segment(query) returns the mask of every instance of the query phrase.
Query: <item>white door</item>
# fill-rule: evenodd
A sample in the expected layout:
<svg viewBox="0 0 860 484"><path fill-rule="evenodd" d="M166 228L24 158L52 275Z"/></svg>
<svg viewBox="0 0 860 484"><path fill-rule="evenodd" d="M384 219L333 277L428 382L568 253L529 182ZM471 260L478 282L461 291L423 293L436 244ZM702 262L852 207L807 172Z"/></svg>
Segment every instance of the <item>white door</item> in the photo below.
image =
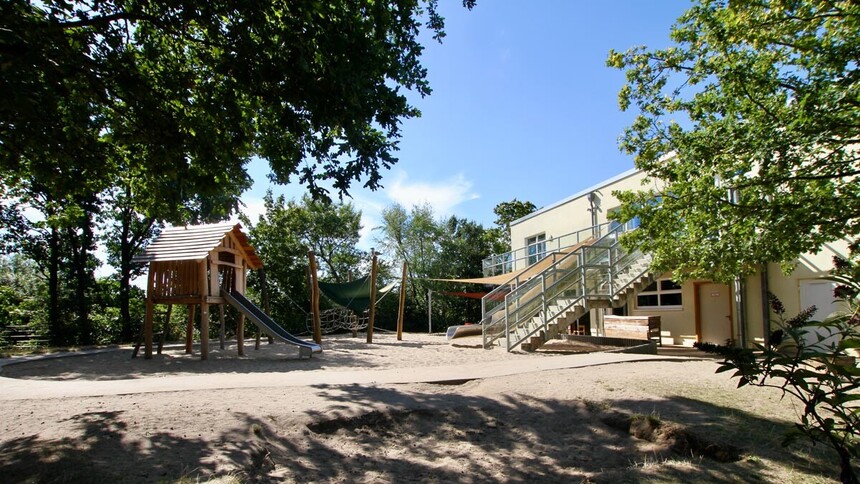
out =
<svg viewBox="0 0 860 484"><path fill-rule="evenodd" d="M833 281L813 280L799 280L800 298L800 311L814 305L817 309L812 316L812 321L821 321L825 319L830 315L840 309L834 300L833 291L836 285ZM786 317L794 317L787 314Z"/></svg>

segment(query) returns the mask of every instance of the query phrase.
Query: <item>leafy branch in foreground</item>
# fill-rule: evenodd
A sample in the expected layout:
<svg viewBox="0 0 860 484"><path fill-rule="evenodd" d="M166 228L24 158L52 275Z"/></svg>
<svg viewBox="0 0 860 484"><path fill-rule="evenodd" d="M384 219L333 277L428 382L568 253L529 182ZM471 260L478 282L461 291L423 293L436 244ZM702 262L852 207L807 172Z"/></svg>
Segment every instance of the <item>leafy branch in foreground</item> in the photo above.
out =
<svg viewBox="0 0 860 484"><path fill-rule="evenodd" d="M840 477L843 482L854 483L860 482L853 462L860 452L860 384L860 369L855 364L854 351L860 347L860 305L856 296L860 291L860 262L855 254L850 260L835 257L835 266L830 279L839 283L833 294L844 305L844 310L822 322L810 321L815 308L808 308L792 318L786 318L783 304L774 296L770 295L770 306L777 319L771 323L776 327L767 346L757 344L754 349L739 348L703 343L695 344L701 350L722 356L724 360L716 372L734 371L733 377L739 378L738 388L747 385L776 388L802 403L800 420L782 443L787 445L803 434L815 443L821 443L834 449L840 457L841 472Z"/></svg>

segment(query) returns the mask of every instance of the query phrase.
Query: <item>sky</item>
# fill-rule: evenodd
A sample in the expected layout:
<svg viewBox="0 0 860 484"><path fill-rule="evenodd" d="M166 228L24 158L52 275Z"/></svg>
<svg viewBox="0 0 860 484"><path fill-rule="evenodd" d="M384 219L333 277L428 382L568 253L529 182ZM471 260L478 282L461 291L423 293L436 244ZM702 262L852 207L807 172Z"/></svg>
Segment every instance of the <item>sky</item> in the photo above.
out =
<svg viewBox="0 0 860 484"><path fill-rule="evenodd" d="M415 204L429 203L438 217L454 215L492 227L495 204L516 199L544 207L633 167L633 158L619 151L618 138L636 114L619 110L616 97L624 82L624 72L604 66L610 49L624 51L634 46L667 47L672 24L691 5L689 0L626 0L622 1L546 0L525 2L510 0L480 0L472 12L462 7L460 0L441 0L439 9L446 20L446 37L440 45L425 34L423 61L433 93L426 97L410 95L411 103L422 111L422 116L404 121L397 165L383 173L382 189L372 192L354 184L351 201L362 213L362 237L359 247L366 250L374 246L374 228L380 224L382 209L396 202L408 209ZM268 183L268 164L257 159L248 167L255 186L243 195L244 210L255 222L267 189L290 198L300 198L306 189L297 183L283 186Z"/></svg>

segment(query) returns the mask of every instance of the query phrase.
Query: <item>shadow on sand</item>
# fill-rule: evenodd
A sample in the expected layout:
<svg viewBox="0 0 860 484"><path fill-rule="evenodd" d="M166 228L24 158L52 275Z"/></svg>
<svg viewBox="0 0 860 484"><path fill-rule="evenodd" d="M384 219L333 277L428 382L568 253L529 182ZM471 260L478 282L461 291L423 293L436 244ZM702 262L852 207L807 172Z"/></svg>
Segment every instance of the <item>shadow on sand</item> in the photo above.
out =
<svg viewBox="0 0 860 484"><path fill-rule="evenodd" d="M629 412L653 412L684 425L703 438L731 441L753 456L725 464L695 455L676 455L666 447L631 437L601 422L599 405L573 400L538 399L523 395L505 395L493 398L457 394L457 387L438 387L443 391L407 392L394 387L320 386L312 388L329 406L303 414L255 415L233 412L233 421L212 437L176 435L168 431L130 436L128 416L122 412L91 412L73 416L77 437L51 441L34 436L22 436L0 444L0 464L7 482L147 482L230 474L250 482L312 481L347 482L363 481L518 482L634 482L652 480L671 482L778 482L782 476L774 473L771 462L798 472L836 476L838 469L830 455L810 457L806 448L784 449L778 443L789 423L769 421L740 411L685 398L639 401L613 401L613 409Z"/></svg>

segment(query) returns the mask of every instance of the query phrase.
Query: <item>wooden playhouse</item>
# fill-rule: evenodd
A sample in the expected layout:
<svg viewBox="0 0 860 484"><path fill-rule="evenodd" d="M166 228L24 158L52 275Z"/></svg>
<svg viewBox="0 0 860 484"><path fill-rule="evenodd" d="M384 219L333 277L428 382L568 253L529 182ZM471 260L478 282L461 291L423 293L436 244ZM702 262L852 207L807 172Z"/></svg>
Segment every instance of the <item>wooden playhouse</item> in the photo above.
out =
<svg viewBox="0 0 860 484"><path fill-rule="evenodd" d="M146 298L146 312L143 331L146 359L152 359L154 306L158 304L170 305L179 304L188 305L189 315L186 330L186 353L192 352L195 307L200 306L200 333L201 359L207 359L209 351L209 305L219 305L223 335L224 304L229 303L221 291L244 294L246 287L246 271L262 268L262 262L237 223L214 224L165 228L157 238L140 254L134 257L133 261L149 264ZM239 356L244 355L244 330L245 314L240 312L236 336Z"/></svg>

